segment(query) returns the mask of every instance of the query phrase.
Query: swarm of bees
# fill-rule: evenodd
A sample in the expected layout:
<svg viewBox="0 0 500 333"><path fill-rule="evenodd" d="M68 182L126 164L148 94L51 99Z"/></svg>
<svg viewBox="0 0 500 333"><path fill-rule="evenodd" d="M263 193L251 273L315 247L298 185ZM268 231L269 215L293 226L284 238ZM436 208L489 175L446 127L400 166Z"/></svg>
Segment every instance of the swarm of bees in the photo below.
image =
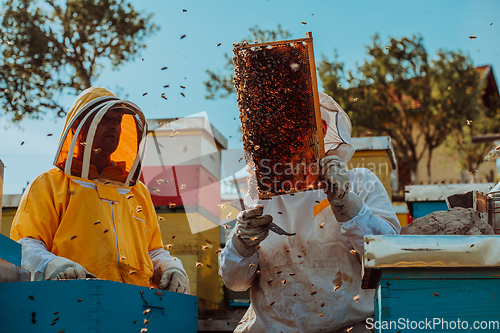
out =
<svg viewBox="0 0 500 333"><path fill-rule="evenodd" d="M297 42L283 41L283 44L265 43L254 46L243 43L233 44L235 71L234 83L238 96L238 104L242 127L243 145L246 152L245 159L249 167L249 194L251 198L264 198L318 187L319 179L315 170L307 170L306 166L314 165L320 155L320 151L314 104L313 90L308 48L305 42ZM252 171L255 167L255 178Z"/></svg>

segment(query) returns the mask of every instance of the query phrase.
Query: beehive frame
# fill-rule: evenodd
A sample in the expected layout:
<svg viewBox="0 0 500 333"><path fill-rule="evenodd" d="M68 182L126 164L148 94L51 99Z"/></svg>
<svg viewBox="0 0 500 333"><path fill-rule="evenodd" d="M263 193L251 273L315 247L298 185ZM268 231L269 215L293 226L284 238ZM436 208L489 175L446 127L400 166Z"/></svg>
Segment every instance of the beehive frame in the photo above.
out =
<svg viewBox="0 0 500 333"><path fill-rule="evenodd" d="M322 184L319 177L318 162L325 155L314 56L312 33L308 32L306 38L250 44L246 43L236 43L233 48L235 68L234 84L238 95L238 104L242 126L243 143L246 154L246 161L249 166L249 193L251 198L267 199L273 196L321 188ZM268 161L271 165L264 165L262 161Z"/></svg>

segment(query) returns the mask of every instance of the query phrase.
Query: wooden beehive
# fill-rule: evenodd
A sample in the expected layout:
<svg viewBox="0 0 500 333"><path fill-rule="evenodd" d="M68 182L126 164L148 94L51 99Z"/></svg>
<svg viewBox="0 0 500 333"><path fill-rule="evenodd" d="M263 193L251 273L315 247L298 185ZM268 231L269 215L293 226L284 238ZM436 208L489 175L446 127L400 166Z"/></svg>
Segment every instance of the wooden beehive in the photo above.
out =
<svg viewBox="0 0 500 333"><path fill-rule="evenodd" d="M320 158L324 156L323 136L311 33L308 33L308 38L252 44L242 43L234 45L235 78L234 82L238 96L238 104L242 126L243 142L250 174L249 181L249 193L252 198L267 198L277 195L313 189L321 187L318 164Z"/></svg>

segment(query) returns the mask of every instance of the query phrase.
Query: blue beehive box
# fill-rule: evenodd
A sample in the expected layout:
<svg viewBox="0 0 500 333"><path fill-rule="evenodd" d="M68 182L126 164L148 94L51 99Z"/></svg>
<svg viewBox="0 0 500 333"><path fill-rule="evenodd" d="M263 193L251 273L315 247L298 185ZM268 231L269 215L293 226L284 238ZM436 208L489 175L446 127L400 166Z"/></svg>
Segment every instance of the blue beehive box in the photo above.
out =
<svg viewBox="0 0 500 333"><path fill-rule="evenodd" d="M149 332L197 332L198 326L198 301L196 296L181 294L105 280L89 279L85 280L73 280L0 283L0 294L2 298L0 305L0 332L54 332L79 333L140 332L145 328Z"/></svg>
<svg viewBox="0 0 500 333"><path fill-rule="evenodd" d="M22 246L18 243L11 239L1 234L0 235L0 258L17 266L21 267L21 252Z"/></svg>
<svg viewBox="0 0 500 333"><path fill-rule="evenodd" d="M498 255L500 248L500 238L496 236L425 236L406 235L402 236L365 236L364 273L363 288L375 288L375 315L369 326L377 332L452 332L463 331L500 332L500 259Z"/></svg>

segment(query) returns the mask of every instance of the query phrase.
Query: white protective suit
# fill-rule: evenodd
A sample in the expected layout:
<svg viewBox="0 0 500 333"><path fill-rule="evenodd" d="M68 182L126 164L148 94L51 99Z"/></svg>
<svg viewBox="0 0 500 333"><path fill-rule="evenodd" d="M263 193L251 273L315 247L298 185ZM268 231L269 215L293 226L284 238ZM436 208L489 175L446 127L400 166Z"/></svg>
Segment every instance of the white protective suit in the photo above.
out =
<svg viewBox="0 0 500 333"><path fill-rule="evenodd" d="M376 175L368 169L357 168L349 171L352 184L351 190L362 199L363 205L359 213L351 220L344 223L337 222L323 190L317 190L273 197L272 200L262 200L257 203L264 205L264 214L270 214L276 224L288 232L297 234L289 237L270 232L269 236L260 243L260 247L255 254L245 258L236 251L231 234L225 248L219 253L219 273L228 288L235 291L244 291L250 287L251 305L234 332L330 332L353 325L373 316L374 306L374 290L361 289L361 256L363 252L363 239L364 235L399 234L400 227L388 194ZM329 125L325 138L325 150L338 156L346 163L355 153L350 140L351 126L348 116L330 96L320 93L322 118Z"/></svg>

